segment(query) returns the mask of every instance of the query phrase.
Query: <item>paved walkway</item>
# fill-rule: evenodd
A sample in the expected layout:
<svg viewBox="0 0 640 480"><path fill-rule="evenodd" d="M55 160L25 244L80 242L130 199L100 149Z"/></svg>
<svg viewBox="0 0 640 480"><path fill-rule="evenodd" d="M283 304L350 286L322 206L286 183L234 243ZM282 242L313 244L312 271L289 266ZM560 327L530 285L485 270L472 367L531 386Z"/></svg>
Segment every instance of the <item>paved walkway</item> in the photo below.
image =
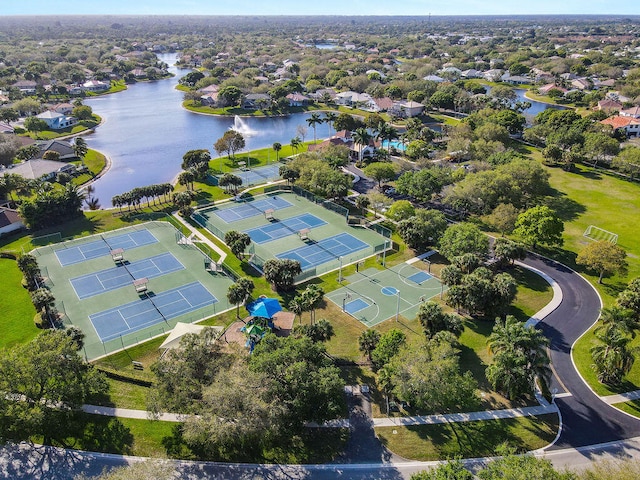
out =
<svg viewBox="0 0 640 480"><path fill-rule="evenodd" d="M219 247L213 242L203 235L194 227L190 223L186 222L182 219L177 212L173 212L173 216L196 236L198 240L206 244L213 250L221 256L217 263L223 263L226 258L227 254L224 250Z"/></svg>
<svg viewBox="0 0 640 480"><path fill-rule="evenodd" d="M640 399L640 390L636 390L634 391L628 392L606 396L600 397L602 401L610 405L636 400Z"/></svg>

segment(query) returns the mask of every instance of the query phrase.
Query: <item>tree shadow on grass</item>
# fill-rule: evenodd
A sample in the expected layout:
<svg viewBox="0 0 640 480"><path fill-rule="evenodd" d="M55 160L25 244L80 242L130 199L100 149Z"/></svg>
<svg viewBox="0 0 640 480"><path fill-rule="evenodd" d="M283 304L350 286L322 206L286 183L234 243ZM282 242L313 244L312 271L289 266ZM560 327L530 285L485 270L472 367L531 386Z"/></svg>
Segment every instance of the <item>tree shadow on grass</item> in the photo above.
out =
<svg viewBox="0 0 640 480"><path fill-rule="evenodd" d="M133 436L130 430L121 421L114 417L79 413L76 417L58 432L58 437L62 434L68 435L65 441L61 442L63 446L84 450L128 455L133 453Z"/></svg>
<svg viewBox="0 0 640 480"><path fill-rule="evenodd" d="M570 198L560 191L552 189L551 193L544 201L545 205L554 210L560 219L566 222L574 220L581 214L586 213L586 208L585 206Z"/></svg>

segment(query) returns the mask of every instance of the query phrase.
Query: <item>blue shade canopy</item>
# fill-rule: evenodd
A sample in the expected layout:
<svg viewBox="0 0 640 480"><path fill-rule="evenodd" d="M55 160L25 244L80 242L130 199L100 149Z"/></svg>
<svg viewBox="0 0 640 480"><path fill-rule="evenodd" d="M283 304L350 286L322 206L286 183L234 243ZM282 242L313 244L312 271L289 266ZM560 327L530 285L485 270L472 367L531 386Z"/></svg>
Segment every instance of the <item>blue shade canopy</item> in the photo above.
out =
<svg viewBox="0 0 640 480"><path fill-rule="evenodd" d="M265 299L260 299L248 305L247 308L251 316L266 318L272 318L274 314L283 310L278 300L274 298L263 298Z"/></svg>

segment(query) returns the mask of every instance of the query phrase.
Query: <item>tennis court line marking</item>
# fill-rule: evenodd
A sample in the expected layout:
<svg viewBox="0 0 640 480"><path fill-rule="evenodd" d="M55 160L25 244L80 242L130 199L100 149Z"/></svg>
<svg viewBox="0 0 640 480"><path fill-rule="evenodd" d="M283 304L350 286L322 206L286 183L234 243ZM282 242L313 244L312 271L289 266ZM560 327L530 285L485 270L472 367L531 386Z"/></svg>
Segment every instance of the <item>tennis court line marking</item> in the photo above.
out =
<svg viewBox="0 0 640 480"><path fill-rule="evenodd" d="M125 325L126 325L128 330L132 329L131 328L131 327L128 323L124 316L123 317L122 312L119 308L118 311L118 313L123 321L124 321Z"/></svg>

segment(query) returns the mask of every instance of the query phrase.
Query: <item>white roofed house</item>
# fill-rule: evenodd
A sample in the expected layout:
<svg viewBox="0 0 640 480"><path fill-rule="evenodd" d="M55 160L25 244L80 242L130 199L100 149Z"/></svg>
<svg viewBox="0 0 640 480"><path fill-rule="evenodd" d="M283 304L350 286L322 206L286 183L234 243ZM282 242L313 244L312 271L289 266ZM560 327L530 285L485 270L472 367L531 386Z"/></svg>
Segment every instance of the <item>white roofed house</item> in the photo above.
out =
<svg viewBox="0 0 640 480"><path fill-rule="evenodd" d="M400 102L395 102L394 106L389 111L390 114L401 118L408 118L415 117L421 115L424 111L425 106L420 103L412 101L398 101Z"/></svg>
<svg viewBox="0 0 640 480"><path fill-rule="evenodd" d="M54 130L60 130L77 124L78 120L74 117L65 115L54 111L49 110L39 114L35 117L44 121L47 125L49 129Z"/></svg>
<svg viewBox="0 0 640 480"><path fill-rule="evenodd" d="M110 89L110 83L105 82L97 80L89 80L82 85L82 86L85 91L96 92L103 92Z"/></svg>

